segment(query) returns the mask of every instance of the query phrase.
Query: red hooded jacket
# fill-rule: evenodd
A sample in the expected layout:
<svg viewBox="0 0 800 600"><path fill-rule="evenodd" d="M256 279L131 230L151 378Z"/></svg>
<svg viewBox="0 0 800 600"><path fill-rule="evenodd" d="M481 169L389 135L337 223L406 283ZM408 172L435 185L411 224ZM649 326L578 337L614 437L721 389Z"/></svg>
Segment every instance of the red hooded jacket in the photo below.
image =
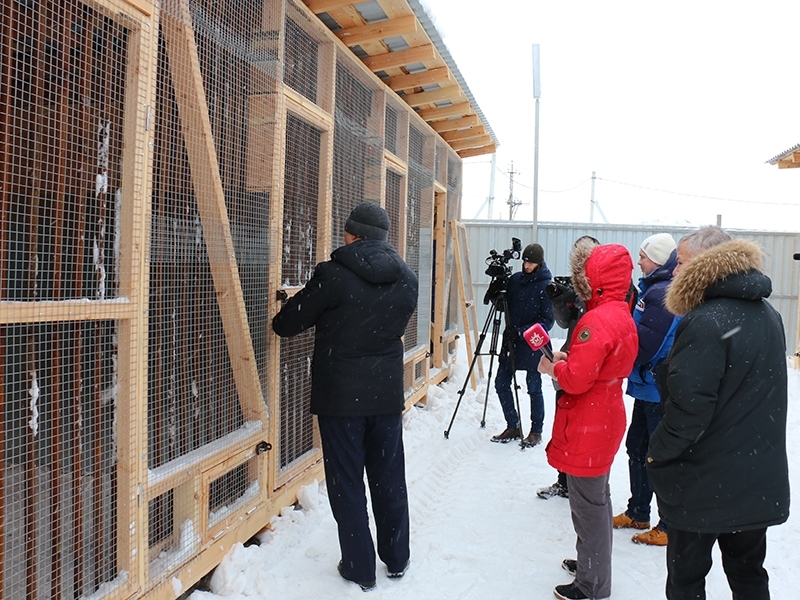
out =
<svg viewBox="0 0 800 600"><path fill-rule="evenodd" d="M637 330L628 305L625 300L630 287L633 264L630 254L624 246L613 244L598 246L577 246L571 258L575 291L586 301L587 311L578 322L573 332L568 359L554 364L554 373L559 385L565 391L558 400L551 440L546 449L548 462L558 470L578 477L596 477L608 473L626 429L626 416L622 396L622 381L631 372L638 350Z"/></svg>

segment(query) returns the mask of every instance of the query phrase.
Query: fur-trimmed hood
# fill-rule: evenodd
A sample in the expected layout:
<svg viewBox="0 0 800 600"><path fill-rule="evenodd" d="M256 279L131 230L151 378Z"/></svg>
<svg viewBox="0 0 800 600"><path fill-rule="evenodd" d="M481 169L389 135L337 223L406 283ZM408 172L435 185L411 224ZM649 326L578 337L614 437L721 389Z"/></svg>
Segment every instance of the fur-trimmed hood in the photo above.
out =
<svg viewBox="0 0 800 600"><path fill-rule="evenodd" d="M684 315L704 302L707 297L728 297L754 300L768 297L771 293L771 280L763 273L764 267L763 251L759 245L749 240L731 240L711 248L697 255L685 264L669 286L665 302L666 307L673 315Z"/></svg>
<svg viewBox="0 0 800 600"><path fill-rule="evenodd" d="M606 300L617 300L624 301L631 285L631 277L633 269L633 263L629 250L620 244L596 245L590 241L586 242L582 240L575 247L570 257L570 263L572 275L572 283L576 293L587 303L587 310Z"/></svg>

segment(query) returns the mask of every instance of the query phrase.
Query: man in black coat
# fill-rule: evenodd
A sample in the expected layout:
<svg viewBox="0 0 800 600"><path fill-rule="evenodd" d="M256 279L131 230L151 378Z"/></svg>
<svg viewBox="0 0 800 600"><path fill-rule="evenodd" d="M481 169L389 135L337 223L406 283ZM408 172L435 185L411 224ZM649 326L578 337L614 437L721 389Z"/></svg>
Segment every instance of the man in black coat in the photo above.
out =
<svg viewBox="0 0 800 600"><path fill-rule="evenodd" d="M495 378L495 387L506 421L506 430L492 437L490 441L503 443L522 438L522 424L515 405L512 383L516 371L526 370L526 383L531 405L531 426L529 434L520 444L524 447L532 447L540 444L544 418L544 405L541 378L538 368L541 351L534 352L521 335L537 322L547 330L551 329L554 322L551 302L546 297L545 290L552 278L544 259L544 251L541 245L534 243L527 245L522 254L522 271L515 273L509 277L506 295L507 304L506 325L497 374Z"/></svg>
<svg viewBox="0 0 800 600"><path fill-rule="evenodd" d="M272 322L273 329L280 337L294 336L316 325L312 372L311 412L318 416L329 501L337 523L342 559L338 567L341 577L359 584L364 591L376 586L375 549L370 531L363 475L366 469L377 532L378 553L391 578L402 577L409 564L409 519L402 434L402 414L404 403L402 336L418 301L418 278L386 240L390 224L388 214L378 205L364 202L352 211L345 225L345 245L332 252L330 261L319 264L304 289L287 301Z"/></svg>
<svg viewBox="0 0 800 600"><path fill-rule="evenodd" d="M683 315L668 361L664 415L651 438L647 457L649 482L657 497L660 515L669 527L666 597L671 600L705 598L705 578L711 566L711 548L718 542L724 568L735 600L768 600L768 576L762 564L766 553L766 527L787 521L789 508L789 485L786 449L787 375L784 332L781 317L766 299L771 294L771 282L763 272L763 252L754 242L733 239L697 253L698 246L719 228L705 228L684 238L678 246L678 269L667 294L666 306L674 315Z"/></svg>

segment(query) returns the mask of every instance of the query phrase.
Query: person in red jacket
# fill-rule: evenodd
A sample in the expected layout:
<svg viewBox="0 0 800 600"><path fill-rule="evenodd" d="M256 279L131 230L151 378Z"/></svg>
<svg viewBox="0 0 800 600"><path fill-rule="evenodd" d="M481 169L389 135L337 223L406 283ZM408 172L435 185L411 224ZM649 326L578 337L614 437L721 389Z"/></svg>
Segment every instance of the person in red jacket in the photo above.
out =
<svg viewBox="0 0 800 600"><path fill-rule="evenodd" d="M551 466L567 474L571 512L576 535L577 561L567 559L561 564L576 577L571 584L556 586L554 593L557 598L572 600L609 598L611 593L612 508L609 485L610 469L626 429L626 415L623 402L622 383L631 370L638 351L637 330L626 299L630 286L633 264L629 251L623 246L615 244L606 245L580 244L571 255L572 282L576 292L585 301L587 310L577 323L571 338L569 352L554 352L554 363L543 357L538 370L553 377L564 392L558 400L551 439L546 448L547 458Z"/></svg>

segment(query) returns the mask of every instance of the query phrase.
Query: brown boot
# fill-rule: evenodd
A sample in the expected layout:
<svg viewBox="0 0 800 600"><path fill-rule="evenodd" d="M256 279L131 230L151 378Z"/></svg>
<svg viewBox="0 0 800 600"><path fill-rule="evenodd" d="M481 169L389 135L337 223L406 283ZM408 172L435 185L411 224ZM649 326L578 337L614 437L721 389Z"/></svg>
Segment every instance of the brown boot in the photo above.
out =
<svg viewBox="0 0 800 600"><path fill-rule="evenodd" d="M657 527L655 527L647 531L637 534L632 537L632 542L639 544L659 546L666 546L668 543L668 534L664 531Z"/></svg>
<svg viewBox="0 0 800 600"><path fill-rule="evenodd" d="M507 443L511 441L521 439L521 431L519 427L515 428L507 428L501 433L492 437L491 442Z"/></svg>
<svg viewBox="0 0 800 600"><path fill-rule="evenodd" d="M542 437L541 433L536 433L531 431L527 437L522 440L520 444L523 448L530 447L534 447L541 443Z"/></svg>
<svg viewBox="0 0 800 600"><path fill-rule="evenodd" d="M635 521L630 518L626 513L622 513L613 517L613 528L620 528L647 529L651 526L649 521L645 522Z"/></svg>

